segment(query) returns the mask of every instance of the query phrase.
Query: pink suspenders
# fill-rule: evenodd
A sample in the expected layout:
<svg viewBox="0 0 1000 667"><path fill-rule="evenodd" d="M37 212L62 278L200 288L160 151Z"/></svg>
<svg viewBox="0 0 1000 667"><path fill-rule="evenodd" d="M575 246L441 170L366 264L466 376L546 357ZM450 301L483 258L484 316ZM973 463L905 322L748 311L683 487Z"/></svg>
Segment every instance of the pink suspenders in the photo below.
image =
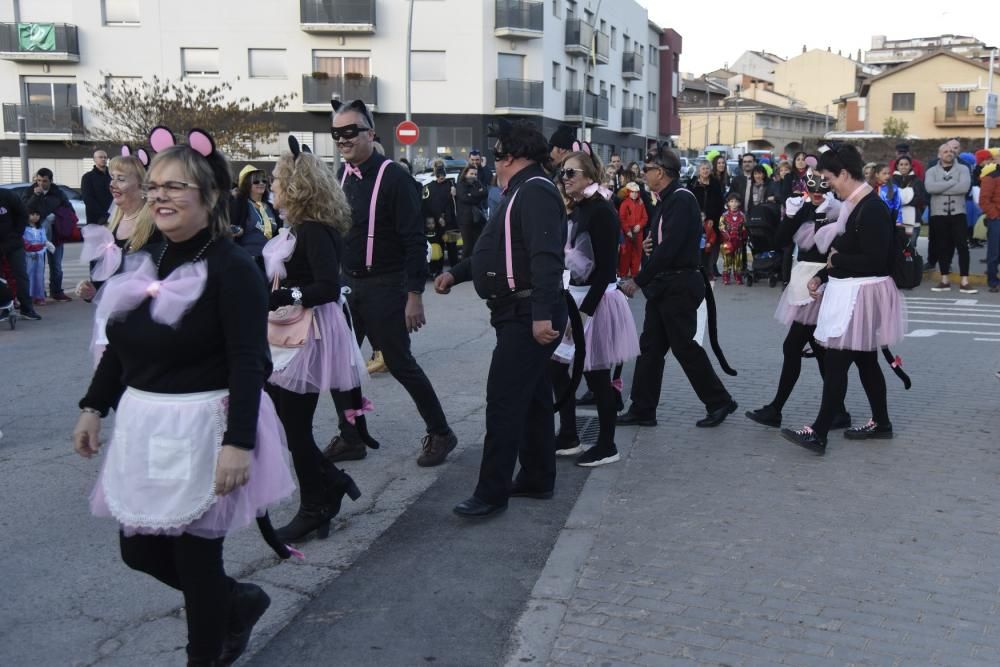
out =
<svg viewBox="0 0 1000 667"><path fill-rule="evenodd" d="M504 231L505 237L505 256L507 280L508 286L512 291L515 290L515 283L512 259L511 228L511 214L516 196L520 190L520 186L512 196L505 213L505 227ZM552 184L547 178L539 176L526 179L525 183L535 180L542 180Z"/></svg>
<svg viewBox="0 0 1000 667"><path fill-rule="evenodd" d="M369 218L367 234L365 261L366 270L370 270L373 263L373 254L376 205L382 179L385 171L391 161L387 159L380 166L376 178L369 208ZM341 182L341 187L345 184L347 177L352 170L347 168L347 164L344 171ZM353 171L358 170L354 166Z"/></svg>

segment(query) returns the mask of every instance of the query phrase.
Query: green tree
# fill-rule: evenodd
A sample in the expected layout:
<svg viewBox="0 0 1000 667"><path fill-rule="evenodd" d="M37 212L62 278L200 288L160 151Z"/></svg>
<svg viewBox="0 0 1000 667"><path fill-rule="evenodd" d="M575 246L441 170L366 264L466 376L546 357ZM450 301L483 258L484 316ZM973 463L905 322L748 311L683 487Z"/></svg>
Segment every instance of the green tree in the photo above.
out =
<svg viewBox="0 0 1000 667"><path fill-rule="evenodd" d="M890 116L885 121L883 125L882 132L885 137L894 138L903 138L907 135L909 127L906 121Z"/></svg>
<svg viewBox="0 0 1000 667"><path fill-rule="evenodd" d="M87 110L96 122L88 131L90 138L96 141L137 145L145 143L150 130L157 125L168 126L179 138L195 127L204 129L212 135L218 147L230 158L250 159L260 156L255 146L273 141L280 128L274 120L274 112L286 109L296 93L280 95L256 104L247 97L231 99L232 84L223 82L210 87L202 87L189 80L173 81L155 76L148 79L122 79L115 81L102 72L103 81L98 84L84 82L91 103Z"/></svg>

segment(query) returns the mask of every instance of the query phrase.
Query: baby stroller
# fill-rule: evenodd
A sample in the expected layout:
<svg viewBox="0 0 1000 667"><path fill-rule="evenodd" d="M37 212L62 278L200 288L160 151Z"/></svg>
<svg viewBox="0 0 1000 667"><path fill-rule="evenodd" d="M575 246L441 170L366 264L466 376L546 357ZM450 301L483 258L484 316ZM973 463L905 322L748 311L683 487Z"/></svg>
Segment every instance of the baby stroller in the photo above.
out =
<svg viewBox="0 0 1000 667"><path fill-rule="evenodd" d="M17 314L14 308L13 295L6 280L0 276L0 322L7 321L11 330L15 328Z"/></svg>
<svg viewBox="0 0 1000 667"><path fill-rule="evenodd" d="M782 266L782 250L776 247L776 233L780 218L779 207L775 204L768 203L756 206L750 211L747 221L749 236L748 245L752 254L752 260L747 266L745 276L747 286L752 286L755 281L767 279L769 286L773 287L779 282Z"/></svg>

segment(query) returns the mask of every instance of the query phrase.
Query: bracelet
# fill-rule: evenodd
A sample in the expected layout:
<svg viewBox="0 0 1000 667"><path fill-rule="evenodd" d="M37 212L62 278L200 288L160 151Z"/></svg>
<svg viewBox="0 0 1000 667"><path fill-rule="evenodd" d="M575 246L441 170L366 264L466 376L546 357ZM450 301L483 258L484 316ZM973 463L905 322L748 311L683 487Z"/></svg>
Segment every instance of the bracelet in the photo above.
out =
<svg viewBox="0 0 1000 667"><path fill-rule="evenodd" d="M99 417L103 417L102 413L98 410L90 407L81 407L81 413L87 413L96 415Z"/></svg>

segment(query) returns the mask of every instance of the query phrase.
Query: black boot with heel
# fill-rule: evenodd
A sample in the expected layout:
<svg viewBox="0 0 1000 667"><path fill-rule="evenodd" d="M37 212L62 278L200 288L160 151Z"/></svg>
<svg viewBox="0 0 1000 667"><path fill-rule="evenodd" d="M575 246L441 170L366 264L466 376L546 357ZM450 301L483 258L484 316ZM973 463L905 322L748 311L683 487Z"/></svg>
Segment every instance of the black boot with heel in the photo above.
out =
<svg viewBox="0 0 1000 667"><path fill-rule="evenodd" d="M326 481L326 488L322 496L314 501L307 501L304 497L298 512L288 524L276 530L276 534L279 540L285 543L302 541L315 531L317 538L324 539L329 536L331 520L339 513L345 494L356 502L361 496L361 492L352 478L346 473L331 464L323 470Z"/></svg>

